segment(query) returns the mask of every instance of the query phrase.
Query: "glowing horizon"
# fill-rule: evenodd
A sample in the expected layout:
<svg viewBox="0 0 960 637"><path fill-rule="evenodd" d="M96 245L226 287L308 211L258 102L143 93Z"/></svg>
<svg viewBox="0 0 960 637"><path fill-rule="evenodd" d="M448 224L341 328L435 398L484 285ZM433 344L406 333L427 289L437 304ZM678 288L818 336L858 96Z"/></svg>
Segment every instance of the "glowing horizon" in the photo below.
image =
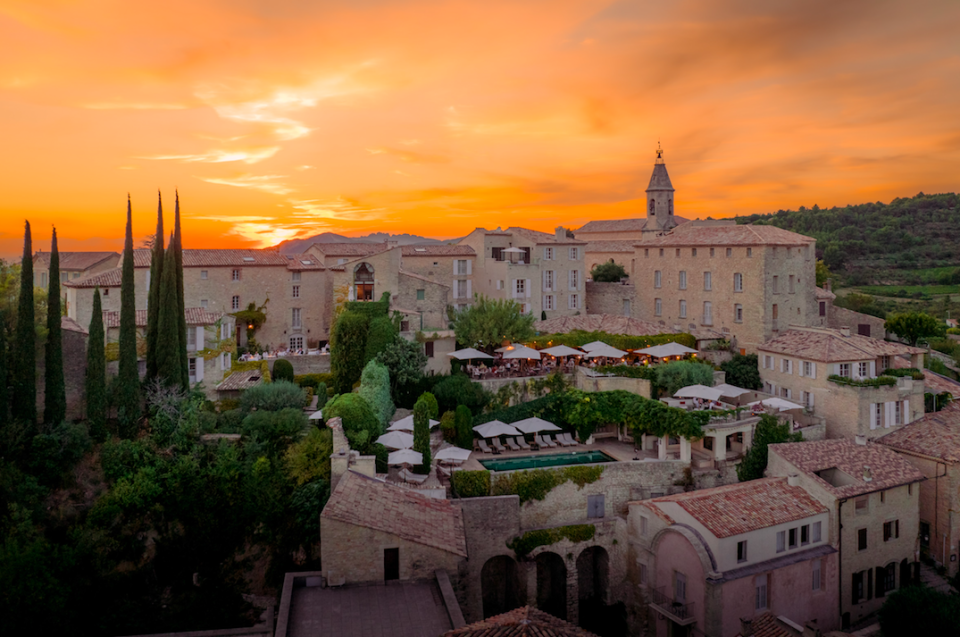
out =
<svg viewBox="0 0 960 637"><path fill-rule="evenodd" d="M260 247L324 232L356 236L380 231L443 238L461 237L475 228L520 225L550 232L558 225L575 228L592 219L644 216L643 198L659 138L676 192L676 213L689 218L770 212L803 205L829 207L956 189L960 162L960 48L960 4L947 0L772 3L755 0L655 2L596 0L449 2L422 0L282 3L172 0L160 6L134 6L114 0L4 0L0 5L0 104L3 132L0 256L20 255L24 218L33 226L34 249L49 249L50 226L56 224L61 250L118 250L122 244L126 195L133 195L135 242L153 232L158 187L171 224L174 188L180 189L186 247Z"/></svg>

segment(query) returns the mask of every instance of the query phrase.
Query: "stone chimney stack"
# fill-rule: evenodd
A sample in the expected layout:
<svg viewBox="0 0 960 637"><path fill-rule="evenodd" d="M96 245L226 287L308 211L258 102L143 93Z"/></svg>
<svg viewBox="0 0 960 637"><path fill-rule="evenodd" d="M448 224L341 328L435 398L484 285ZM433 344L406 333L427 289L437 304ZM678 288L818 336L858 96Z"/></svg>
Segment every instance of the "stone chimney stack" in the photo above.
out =
<svg viewBox="0 0 960 637"><path fill-rule="evenodd" d="M865 435L861 434L856 434L855 439L856 444L865 446L867 443L867 439Z"/></svg>
<svg viewBox="0 0 960 637"><path fill-rule="evenodd" d="M557 241L566 241L567 237L566 233L566 229L562 226L558 226L555 230L555 237Z"/></svg>
<svg viewBox="0 0 960 637"><path fill-rule="evenodd" d="M788 485L791 486L799 486L800 482L799 475L797 474L790 474L787 479Z"/></svg>
<svg viewBox="0 0 960 637"><path fill-rule="evenodd" d="M863 481L868 483L872 481L872 472L870 467L865 465L863 469Z"/></svg>
<svg viewBox="0 0 960 637"><path fill-rule="evenodd" d="M815 620L809 620L805 625L801 637L821 637L821 632L817 625L817 621Z"/></svg>
<svg viewBox="0 0 960 637"><path fill-rule="evenodd" d="M754 635L753 622L752 618L740 618L741 630L740 632L742 637L751 637Z"/></svg>
<svg viewBox="0 0 960 637"><path fill-rule="evenodd" d="M832 279L827 278L825 282L823 288L824 290L828 292L832 292Z"/></svg>

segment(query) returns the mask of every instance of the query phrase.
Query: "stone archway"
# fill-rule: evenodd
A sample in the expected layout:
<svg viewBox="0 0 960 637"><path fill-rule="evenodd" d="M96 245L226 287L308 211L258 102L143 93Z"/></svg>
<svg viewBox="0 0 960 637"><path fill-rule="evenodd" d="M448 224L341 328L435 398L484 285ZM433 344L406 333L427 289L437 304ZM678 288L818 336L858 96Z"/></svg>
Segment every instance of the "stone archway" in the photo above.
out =
<svg viewBox="0 0 960 637"><path fill-rule="evenodd" d="M561 619L567 619L567 568L562 557L553 552L543 552L536 556L537 601L537 608Z"/></svg>
<svg viewBox="0 0 960 637"><path fill-rule="evenodd" d="M607 606L610 595L610 578L609 555L605 549L599 546L591 546L581 552L576 562L578 590L578 613L580 626L603 637L610 637L624 635L626 630L625 606L621 603L611 606Z"/></svg>
<svg viewBox="0 0 960 637"><path fill-rule="evenodd" d="M512 558L503 554L490 558L481 569L481 591L483 607L483 616L486 618L512 610L522 605L524 601L521 591L517 562Z"/></svg>

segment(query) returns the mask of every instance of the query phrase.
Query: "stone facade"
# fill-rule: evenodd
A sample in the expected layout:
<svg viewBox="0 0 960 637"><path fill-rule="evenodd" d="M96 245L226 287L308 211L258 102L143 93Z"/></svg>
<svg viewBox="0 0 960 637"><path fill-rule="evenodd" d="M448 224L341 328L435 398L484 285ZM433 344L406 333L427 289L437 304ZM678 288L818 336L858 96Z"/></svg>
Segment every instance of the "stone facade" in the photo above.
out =
<svg viewBox="0 0 960 637"><path fill-rule="evenodd" d="M87 359L86 352L88 337L88 331L69 318L63 317L61 321L61 333L66 401L66 420L82 419L85 415L85 384ZM37 414L42 417L45 404L45 360L43 350L38 351L36 372Z"/></svg>
<svg viewBox="0 0 960 637"><path fill-rule="evenodd" d="M586 300L586 314L598 314L632 316L634 312L633 307L636 297L636 292L634 284L590 282L585 284Z"/></svg>
<svg viewBox="0 0 960 637"><path fill-rule="evenodd" d="M832 291L831 281L828 280L823 288L816 288L817 313L809 325L837 329L848 329L855 333L873 338L884 339L886 332L884 319L835 306L836 295Z"/></svg>
<svg viewBox="0 0 960 637"><path fill-rule="evenodd" d="M115 252L68 252L60 251L58 255L59 259L60 281L64 283L108 270L117 267L120 255ZM33 256L34 280L37 286L46 289L49 285L49 278L50 252L37 251Z"/></svg>

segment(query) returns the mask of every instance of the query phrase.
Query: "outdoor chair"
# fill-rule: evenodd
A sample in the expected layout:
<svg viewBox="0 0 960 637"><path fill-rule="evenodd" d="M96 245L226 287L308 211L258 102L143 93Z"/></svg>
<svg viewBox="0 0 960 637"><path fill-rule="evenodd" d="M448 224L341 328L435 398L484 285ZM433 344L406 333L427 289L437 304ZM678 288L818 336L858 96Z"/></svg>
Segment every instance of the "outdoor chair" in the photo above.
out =
<svg viewBox="0 0 960 637"><path fill-rule="evenodd" d="M428 479L429 475L427 474L415 474L405 468L401 470L400 474L406 482L417 484L422 484Z"/></svg>
<svg viewBox="0 0 960 637"><path fill-rule="evenodd" d="M477 445L483 453L493 453L493 451L487 444L483 439L477 440Z"/></svg>
<svg viewBox="0 0 960 637"><path fill-rule="evenodd" d="M575 446L577 443L573 441L570 437L568 433L562 433L556 435L556 441L560 444L565 447L571 446Z"/></svg>
<svg viewBox="0 0 960 637"><path fill-rule="evenodd" d="M530 450L531 448L529 444L527 443L523 437L518 437L514 440L516 440L516 444L522 449L526 450Z"/></svg>
<svg viewBox="0 0 960 637"><path fill-rule="evenodd" d="M552 448L558 445L552 441L549 436L541 435L537 435L536 438L538 444L542 447L547 447Z"/></svg>
<svg viewBox="0 0 960 637"><path fill-rule="evenodd" d="M516 451L520 451L520 446L516 444L512 438L508 437L505 440L506 447L512 450Z"/></svg>
<svg viewBox="0 0 960 637"><path fill-rule="evenodd" d="M555 441L550 435L543 435L543 439L548 445L549 446L553 447L562 446L560 442Z"/></svg>
<svg viewBox="0 0 960 637"><path fill-rule="evenodd" d="M491 441L492 447L498 451L496 452L505 452L506 448L501 444L499 438L492 438Z"/></svg>

